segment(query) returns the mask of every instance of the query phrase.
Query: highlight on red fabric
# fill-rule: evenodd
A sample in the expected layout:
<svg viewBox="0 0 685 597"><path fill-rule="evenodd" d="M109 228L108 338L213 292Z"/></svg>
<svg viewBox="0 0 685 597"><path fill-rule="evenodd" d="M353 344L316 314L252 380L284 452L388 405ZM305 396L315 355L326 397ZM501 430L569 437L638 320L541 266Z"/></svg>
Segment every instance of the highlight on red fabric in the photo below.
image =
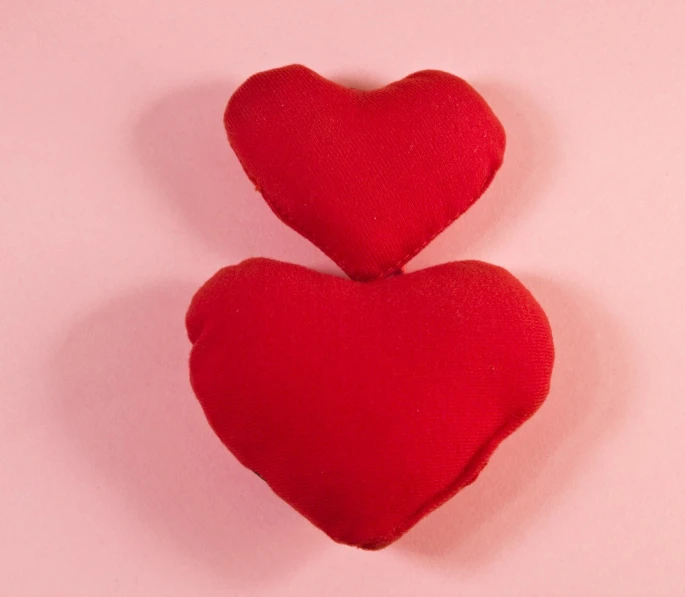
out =
<svg viewBox="0 0 685 597"><path fill-rule="evenodd" d="M451 262L414 273L363 283L319 273L299 266L266 259L253 259L221 270L196 293L187 315L187 332L193 345L190 363L191 382L212 428L240 462L260 475L276 493L336 541L374 550L393 542L429 512L476 479L497 446L537 410L548 393L554 353L550 328L544 312L524 286L503 268L476 261Z"/></svg>
<svg viewBox="0 0 685 597"><path fill-rule="evenodd" d="M502 163L505 146L504 129L483 98L466 81L445 72L425 69L380 89L365 91L343 87L298 64L254 74L233 94L223 117L229 140L246 173L279 218L315 244L355 280L371 280L393 274L480 197Z"/></svg>

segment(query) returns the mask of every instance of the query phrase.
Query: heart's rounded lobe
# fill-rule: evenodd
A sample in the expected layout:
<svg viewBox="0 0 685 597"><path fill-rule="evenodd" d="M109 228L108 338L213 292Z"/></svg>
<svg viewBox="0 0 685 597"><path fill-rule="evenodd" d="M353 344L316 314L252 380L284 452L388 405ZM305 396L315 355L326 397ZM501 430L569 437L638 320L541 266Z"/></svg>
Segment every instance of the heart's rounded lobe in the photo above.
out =
<svg viewBox="0 0 685 597"><path fill-rule="evenodd" d="M448 73L432 70L418 72L382 88L368 91L347 88L329 81L304 66L294 65L252 75L233 95L228 104L224 120L230 142L245 171L275 213L288 225L311 241L334 260L353 280L371 280L398 272L404 264L478 199L488 186L502 162L505 146L505 130L485 101L467 82Z"/></svg>
<svg viewBox="0 0 685 597"><path fill-rule="evenodd" d="M498 444L536 411L548 393L554 355L550 326L541 308L527 290L506 270L477 261L452 262L414 273L367 283L355 282L268 259L252 259L217 272L195 295L187 315L187 330L193 346L190 364L192 385L216 434L242 464L258 473L276 493L336 541L370 549L383 547L398 538L421 518L475 479Z"/></svg>

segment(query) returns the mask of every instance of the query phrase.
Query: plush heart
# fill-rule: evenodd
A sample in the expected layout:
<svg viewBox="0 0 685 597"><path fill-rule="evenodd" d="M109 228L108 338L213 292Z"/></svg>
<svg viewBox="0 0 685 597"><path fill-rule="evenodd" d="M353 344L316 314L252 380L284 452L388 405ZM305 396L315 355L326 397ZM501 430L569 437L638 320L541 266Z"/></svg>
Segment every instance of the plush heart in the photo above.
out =
<svg viewBox="0 0 685 597"><path fill-rule="evenodd" d="M231 144L246 172L277 216L322 249L354 280L371 280L394 273L477 200L488 186L502 162L505 145L505 131L483 98L465 81L441 71L421 71L378 90L366 91L346 88L329 81L303 66L294 65L253 75L235 92L227 106L224 120Z"/></svg>
<svg viewBox="0 0 685 597"><path fill-rule="evenodd" d="M547 395L554 356L551 331L543 311L532 296L510 273L498 267L475 261L448 263L414 273L363 283L326 275L298 266L265 259L253 259L221 270L198 291L187 314L187 331L193 345L190 364L192 385L214 431L240 462L260 475L281 497L336 541L377 550L395 540L425 515L475 479L499 443L534 413Z"/></svg>

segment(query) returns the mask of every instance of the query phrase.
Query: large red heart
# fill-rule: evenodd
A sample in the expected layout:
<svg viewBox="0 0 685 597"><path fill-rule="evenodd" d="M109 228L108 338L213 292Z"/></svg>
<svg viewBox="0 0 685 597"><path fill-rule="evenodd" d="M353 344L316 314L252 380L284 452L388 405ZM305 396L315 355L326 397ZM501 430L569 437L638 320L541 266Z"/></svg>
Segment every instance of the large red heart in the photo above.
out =
<svg viewBox="0 0 685 597"><path fill-rule="evenodd" d="M441 71L421 71L381 89L366 91L346 88L329 81L305 67L296 65L252 75L233 95L225 112L225 124L231 144L246 172L277 216L324 251L354 280L371 280L397 272L405 263L477 200L488 186L502 162L505 144L505 131L484 100L467 82Z"/></svg>
<svg viewBox="0 0 685 597"><path fill-rule="evenodd" d="M370 549L380 548L395 540L425 515L475 479L498 444L537 410L548 392L554 354L550 328L542 309L520 282L502 268L476 261L448 263L413 273L367 283L359 283L268 259L254 259L221 270L196 293L187 316L187 331L193 346L190 364L192 385L215 432L242 464L258 473L281 497L337 541Z"/></svg>

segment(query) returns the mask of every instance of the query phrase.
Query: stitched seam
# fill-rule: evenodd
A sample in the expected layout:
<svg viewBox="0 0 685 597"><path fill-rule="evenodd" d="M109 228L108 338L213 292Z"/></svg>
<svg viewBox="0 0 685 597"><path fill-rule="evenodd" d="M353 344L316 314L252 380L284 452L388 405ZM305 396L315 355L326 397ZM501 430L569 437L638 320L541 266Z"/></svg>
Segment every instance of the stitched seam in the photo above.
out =
<svg viewBox="0 0 685 597"><path fill-rule="evenodd" d="M428 514L444 504L462 489L476 481L478 477L489 461L491 457L504 440L531 418L538 410L546 399L546 394L531 411L509 421L496 429L486 444L474 454L457 478L446 486L443 490L430 498L425 502L398 527L393 534L378 537L362 545L362 549L373 550L381 549L390 543L395 541L407 532Z"/></svg>
<svg viewBox="0 0 685 597"><path fill-rule="evenodd" d="M484 184L464 210L453 216L447 218L445 224L440 226L437 230L429 235L428 239L416 248L411 250L394 266L385 271L380 277L385 277L395 269L403 266L411 259L417 255L441 233L453 223L471 207L485 192L492 182L495 175L504 161L500 160L498 164L492 169Z"/></svg>
<svg viewBox="0 0 685 597"><path fill-rule="evenodd" d="M394 262L379 274L368 278L357 279L352 277L348 272L349 268L349 263L336 252L331 249L327 243L320 241L319 237L298 225L291 215L275 203L268 194L259 184L256 179L250 172L241 158L238 150L233 143L229 132L228 138L229 143L238 158L244 172L276 216L293 230L314 244L338 265L355 281L368 282L385 278L395 271L402 268L407 262L418 254L442 232L462 215L480 198L490 185L495 175L503 163L503 159L498 162L491 171L481 189L470 202L464 210L446 219L444 223L438 226L437 230L430 232L426 240L412 249L403 257Z"/></svg>

